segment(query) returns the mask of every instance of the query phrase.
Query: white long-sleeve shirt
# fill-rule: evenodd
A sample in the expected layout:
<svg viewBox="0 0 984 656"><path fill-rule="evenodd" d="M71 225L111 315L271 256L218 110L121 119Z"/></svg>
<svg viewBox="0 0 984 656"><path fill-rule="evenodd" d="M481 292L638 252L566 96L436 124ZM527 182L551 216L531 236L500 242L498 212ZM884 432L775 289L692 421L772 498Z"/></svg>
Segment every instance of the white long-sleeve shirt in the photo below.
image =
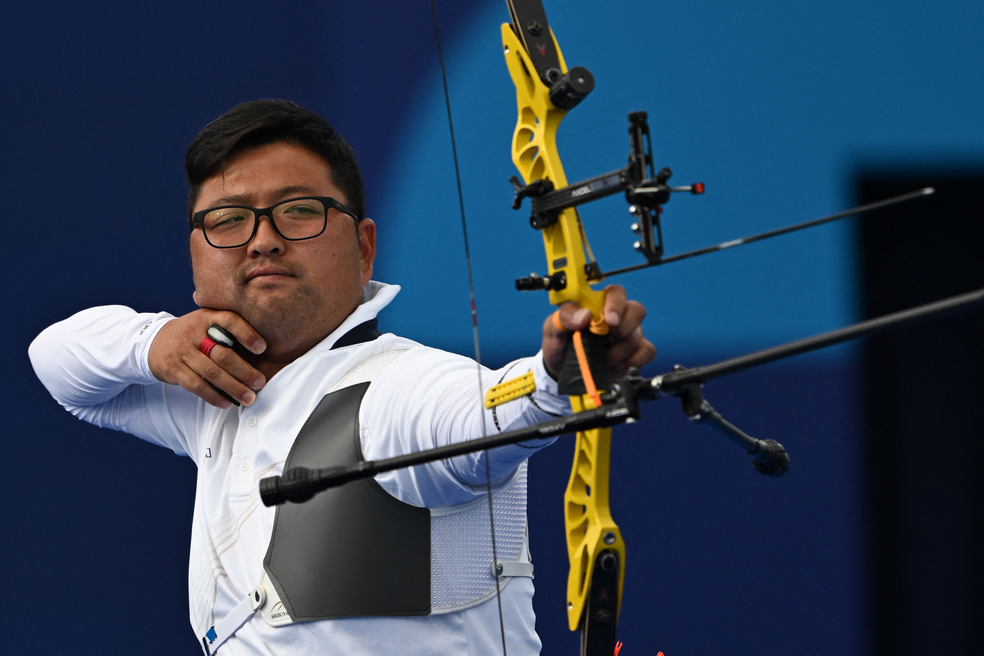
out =
<svg viewBox="0 0 984 656"><path fill-rule="evenodd" d="M258 479L279 474L297 433L316 405L347 373L379 354L396 351L404 352L375 377L363 400L359 418L365 459L381 459L474 438L489 433L514 429L569 412L567 400L556 394L556 383L546 373L540 355L515 362L498 372L483 370L481 394L475 362L386 333L375 340L332 350L334 343L352 328L371 319L394 298L400 287L369 283L366 300L331 335L270 379L252 406L219 410L179 387L163 384L152 375L146 358L153 338L172 316L166 313L140 314L119 305L86 310L45 330L30 346L30 356L37 375L60 404L81 419L97 425L127 432L191 457L199 468L189 571L190 620L197 637L222 618L262 579L264 556L271 536L275 509L263 507L258 494ZM310 622L274 629L256 615L220 648L222 654L474 654L502 653L497 603L493 600L463 611L422 617L357 618ZM377 482L394 497L418 507L440 508L469 502L485 494L485 455L476 454L379 475ZM541 646L533 628L532 581L517 578L503 589L502 606L510 654L536 654ZM533 370L537 389L533 395L497 407L495 418L479 404L489 386ZM489 454L492 481L503 480L547 440L497 449Z"/></svg>

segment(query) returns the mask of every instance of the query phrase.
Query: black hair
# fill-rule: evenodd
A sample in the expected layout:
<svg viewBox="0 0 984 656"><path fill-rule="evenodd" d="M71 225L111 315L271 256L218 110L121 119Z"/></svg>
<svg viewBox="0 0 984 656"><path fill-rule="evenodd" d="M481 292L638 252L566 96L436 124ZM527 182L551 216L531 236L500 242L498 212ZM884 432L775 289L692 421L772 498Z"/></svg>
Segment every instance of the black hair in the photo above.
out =
<svg viewBox="0 0 984 656"><path fill-rule="evenodd" d="M185 171L189 185L188 214L190 225L193 211L203 184L218 173L231 156L248 149L273 143L291 143L307 149L323 158L329 165L333 182L345 195L346 204L360 219L364 218L364 197L363 182L355 154L347 142L321 116L286 100L262 99L243 103L226 112L203 128L190 143L186 152Z"/></svg>

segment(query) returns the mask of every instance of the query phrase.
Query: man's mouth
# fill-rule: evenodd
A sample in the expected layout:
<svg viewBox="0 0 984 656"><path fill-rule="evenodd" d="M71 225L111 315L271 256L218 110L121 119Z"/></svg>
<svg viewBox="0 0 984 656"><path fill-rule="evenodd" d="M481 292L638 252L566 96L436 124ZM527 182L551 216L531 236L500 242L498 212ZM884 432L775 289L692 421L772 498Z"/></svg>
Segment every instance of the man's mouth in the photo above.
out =
<svg viewBox="0 0 984 656"><path fill-rule="evenodd" d="M254 280L265 281L272 281L278 278L289 277L293 277L293 273L286 268L274 266L261 266L249 272L246 276L247 283Z"/></svg>

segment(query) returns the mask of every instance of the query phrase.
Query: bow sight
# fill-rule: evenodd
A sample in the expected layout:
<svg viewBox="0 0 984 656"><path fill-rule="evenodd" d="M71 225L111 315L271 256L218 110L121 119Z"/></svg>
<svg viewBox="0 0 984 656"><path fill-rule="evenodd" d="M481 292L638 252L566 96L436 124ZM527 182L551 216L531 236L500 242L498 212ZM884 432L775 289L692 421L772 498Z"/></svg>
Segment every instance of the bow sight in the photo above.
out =
<svg viewBox="0 0 984 656"><path fill-rule="evenodd" d="M624 191L629 204L629 212L636 220L631 226L632 232L640 236L633 248L645 256L646 263L603 272L591 253L582 229L582 237L589 259L584 266L587 281L596 282L612 276L679 261L783 235L933 194L935 190L928 187L838 212L830 215L671 256L665 258L660 219L663 205L668 202L672 193L687 192L697 195L705 193L703 183L675 187L667 184L673 172L665 167L654 174L651 140L646 111L629 113L631 153L626 167L557 189L549 179L541 179L524 186L516 175L509 178L516 192L511 208L521 209L523 199L529 197L532 205L530 224L534 229L543 230L555 224L561 212ZM555 274L541 276L535 273L515 280L516 289L521 291L536 290L559 291L567 287L567 277L563 270L564 264L554 263Z"/></svg>
<svg viewBox="0 0 984 656"><path fill-rule="evenodd" d="M660 265L664 253L660 217L662 207L674 192L704 193L704 185L698 182L690 185L674 187L667 184L673 172L665 167L654 174L651 139L646 112L639 111L629 114L630 153L626 167L557 189L549 179L538 180L524 187L516 175L509 178L515 189L513 209L520 209L523 198L530 197L532 206L530 224L534 229L542 230L556 223L561 211L622 192L630 204L629 211L636 220L630 229L640 237L633 247L647 258L647 266ZM542 289L558 291L566 287L566 277L562 271L552 276L533 275L516 280L517 290L535 290ZM587 280L599 280L606 276L593 258L584 266Z"/></svg>

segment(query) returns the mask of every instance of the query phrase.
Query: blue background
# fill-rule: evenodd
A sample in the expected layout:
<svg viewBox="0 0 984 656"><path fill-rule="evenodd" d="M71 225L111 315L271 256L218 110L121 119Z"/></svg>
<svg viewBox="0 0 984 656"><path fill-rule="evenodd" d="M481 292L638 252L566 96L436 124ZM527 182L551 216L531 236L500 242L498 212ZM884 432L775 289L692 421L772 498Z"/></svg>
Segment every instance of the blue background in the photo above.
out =
<svg viewBox="0 0 984 656"><path fill-rule="evenodd" d="M26 346L43 327L87 306L110 303L180 314L193 309L184 220L183 148L203 125L238 102L259 97L287 97L324 114L353 144L366 174L368 211L380 228L377 278L405 289L382 319L385 328L452 351L473 352L460 220L430 8L423 1L193 3L182 0L167 4L7 2L0 11L0 141L8 280L4 287L2 409L6 462L2 552L8 589L0 639L6 653L100 650L104 653L196 653L195 638L187 628L186 569L195 473L191 463L133 438L85 426L59 409L33 377ZM704 197L674 197L663 216L668 254L808 219L851 205L855 174L872 169L915 171L979 166L984 160L984 4L967 1L929 3L837 0L812 5L750 0L743 2L548 2L546 8L567 61L593 70L598 88L560 128L559 148L571 181L617 168L625 162L627 112L648 109L658 166L672 166L676 183L705 182ZM652 405L643 423L620 432L615 446L612 504L629 546L627 583L620 632L626 654L793 653L867 654L870 644L866 513L855 349L842 347L710 384L706 395L729 419L758 437L780 439L791 451L794 469L780 481L757 477L736 449L684 419L672 400ZM857 320L858 256L852 223L848 222L619 279L650 310L646 330L661 351L650 373L713 361ZM544 270L540 239L509 206L514 95L501 55L498 25L509 17L502 2L438 3L471 241L484 361L494 365L537 349L546 298L512 291L514 277ZM565 632L561 500L569 462L570 440L533 461L530 513L538 581L537 614L546 653L574 653L576 637ZM638 262L623 201L611 198L581 211L595 253L606 269Z"/></svg>

